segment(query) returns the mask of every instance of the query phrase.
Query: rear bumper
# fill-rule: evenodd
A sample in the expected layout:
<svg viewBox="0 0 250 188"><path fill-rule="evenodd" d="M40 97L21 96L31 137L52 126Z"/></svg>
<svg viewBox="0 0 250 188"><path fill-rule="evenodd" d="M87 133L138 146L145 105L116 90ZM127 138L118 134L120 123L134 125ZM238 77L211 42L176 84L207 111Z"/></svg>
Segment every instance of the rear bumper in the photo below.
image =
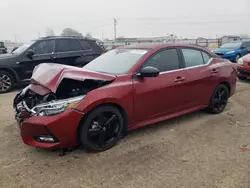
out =
<svg viewBox="0 0 250 188"><path fill-rule="evenodd" d="M69 110L61 114L53 116L34 116L27 119L22 122L17 120L21 131L21 136L24 143L31 146L51 149L58 148L68 148L73 147L77 145L77 129L81 120L84 115L80 113L73 110ZM46 142L42 142L39 138L41 136L50 136L54 138L54 142L50 143Z"/></svg>

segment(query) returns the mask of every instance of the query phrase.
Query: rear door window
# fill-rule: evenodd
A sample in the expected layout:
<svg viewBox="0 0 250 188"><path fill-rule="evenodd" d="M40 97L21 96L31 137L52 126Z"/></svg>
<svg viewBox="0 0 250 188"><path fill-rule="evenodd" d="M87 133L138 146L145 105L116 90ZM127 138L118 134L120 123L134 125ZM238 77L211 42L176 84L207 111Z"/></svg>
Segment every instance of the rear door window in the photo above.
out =
<svg viewBox="0 0 250 188"><path fill-rule="evenodd" d="M190 67L197 66L205 64L203 59L203 55L202 55L201 51L194 49L190 49L186 48L188 49L181 49L184 59L186 66L186 67Z"/></svg>
<svg viewBox="0 0 250 188"><path fill-rule="evenodd" d="M55 52L70 52L79 51L83 50L83 48L78 40L74 39L57 39L56 45Z"/></svg>
<svg viewBox="0 0 250 188"><path fill-rule="evenodd" d="M89 41L85 40L80 40L80 43L84 50L92 50L92 47Z"/></svg>
<svg viewBox="0 0 250 188"><path fill-rule="evenodd" d="M210 55L206 54L208 53L202 52L203 59L205 64L209 62L208 61L210 60Z"/></svg>

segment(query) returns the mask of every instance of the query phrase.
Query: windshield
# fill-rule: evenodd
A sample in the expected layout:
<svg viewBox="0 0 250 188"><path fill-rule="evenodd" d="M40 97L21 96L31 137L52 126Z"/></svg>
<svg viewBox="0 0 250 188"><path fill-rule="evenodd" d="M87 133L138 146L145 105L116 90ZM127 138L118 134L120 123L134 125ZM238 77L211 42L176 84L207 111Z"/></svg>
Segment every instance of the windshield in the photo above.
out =
<svg viewBox="0 0 250 188"><path fill-rule="evenodd" d="M33 44L35 43L35 41L31 41L27 43L25 43L14 51L11 53L16 54L21 54L22 53Z"/></svg>
<svg viewBox="0 0 250 188"><path fill-rule="evenodd" d="M89 63L85 66L83 68L88 70L105 73L118 75L127 73L138 61L140 58L148 52L148 50L136 49L114 49L100 56Z"/></svg>
<svg viewBox="0 0 250 188"><path fill-rule="evenodd" d="M240 47L242 43L227 43L223 45L219 48L230 49L239 48Z"/></svg>

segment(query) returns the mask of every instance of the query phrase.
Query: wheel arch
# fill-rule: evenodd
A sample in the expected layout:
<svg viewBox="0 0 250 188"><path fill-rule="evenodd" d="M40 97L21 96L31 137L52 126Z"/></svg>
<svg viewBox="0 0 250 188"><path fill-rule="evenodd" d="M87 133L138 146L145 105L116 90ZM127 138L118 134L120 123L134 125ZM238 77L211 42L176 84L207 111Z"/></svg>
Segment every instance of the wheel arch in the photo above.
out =
<svg viewBox="0 0 250 188"><path fill-rule="evenodd" d="M96 106L87 112L82 119L81 119L77 128L76 137L77 135L77 143L79 143L79 138L80 134L79 136L81 125L83 124L87 117L93 110L102 106L112 106L118 109L121 113L123 117L125 122L123 123L125 124L123 132L125 133L127 131L128 125L128 119L127 114L123 107L117 103L113 102L106 102L101 104L100 104Z"/></svg>
<svg viewBox="0 0 250 188"><path fill-rule="evenodd" d="M18 82L19 81L19 77L16 72L12 69L8 68L4 68L0 67L0 71L5 71L9 73L10 75L11 73L11 75L15 80L15 82Z"/></svg>
<svg viewBox="0 0 250 188"><path fill-rule="evenodd" d="M229 94L230 96L231 92L231 88L230 84L226 81L224 81L219 84L219 85L223 84L224 85L228 88Z"/></svg>

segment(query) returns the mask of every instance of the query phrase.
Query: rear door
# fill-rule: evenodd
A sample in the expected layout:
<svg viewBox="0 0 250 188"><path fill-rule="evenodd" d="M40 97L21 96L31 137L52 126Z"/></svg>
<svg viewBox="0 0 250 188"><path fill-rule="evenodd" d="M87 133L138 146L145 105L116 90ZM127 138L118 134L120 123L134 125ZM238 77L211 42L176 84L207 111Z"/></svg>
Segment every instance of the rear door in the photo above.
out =
<svg viewBox="0 0 250 188"><path fill-rule="evenodd" d="M218 70L216 64L210 64L210 63L212 59L211 55L204 51L199 50L194 48L181 48L180 50L183 57L183 60L185 64L188 80L187 79L188 89L186 95L192 103L192 106L195 107L201 105L207 105L214 89L217 83Z"/></svg>
<svg viewBox="0 0 250 188"><path fill-rule="evenodd" d="M84 50L79 41L79 40L72 38L65 38L61 39L56 39L55 52L55 57L54 55L55 61L56 63L61 64L75 66L77 66L77 62L76 60L81 57L84 52Z"/></svg>
<svg viewBox="0 0 250 188"><path fill-rule="evenodd" d="M35 66L39 65L41 63L48 63L55 62L53 58L54 56L54 54L55 40L51 39L47 39L49 40L44 40L38 41L28 49L27 50L31 49L32 50L34 51L34 55L30 58L24 53L22 57L20 62L18 62L21 70L22 70L23 74L23 79L29 79L32 75L33 70Z"/></svg>
<svg viewBox="0 0 250 188"><path fill-rule="evenodd" d="M180 63L180 57L178 52L176 48L169 49L165 49L155 53L144 63L142 67L151 66L158 68L160 71L159 77L147 78L143 78L137 77L133 79L134 89L134 97L135 109L136 117L137 121L140 121L152 118L166 114L171 114L187 108L189 104L184 101L187 101L186 96L186 71L182 67Z"/></svg>
<svg viewBox="0 0 250 188"><path fill-rule="evenodd" d="M84 49L84 51L81 57L81 58L78 59L78 64L81 64L79 65L83 66L87 64L94 59L101 55L103 52L102 48L98 45L97 45L95 41L93 40L80 39L80 43Z"/></svg>

